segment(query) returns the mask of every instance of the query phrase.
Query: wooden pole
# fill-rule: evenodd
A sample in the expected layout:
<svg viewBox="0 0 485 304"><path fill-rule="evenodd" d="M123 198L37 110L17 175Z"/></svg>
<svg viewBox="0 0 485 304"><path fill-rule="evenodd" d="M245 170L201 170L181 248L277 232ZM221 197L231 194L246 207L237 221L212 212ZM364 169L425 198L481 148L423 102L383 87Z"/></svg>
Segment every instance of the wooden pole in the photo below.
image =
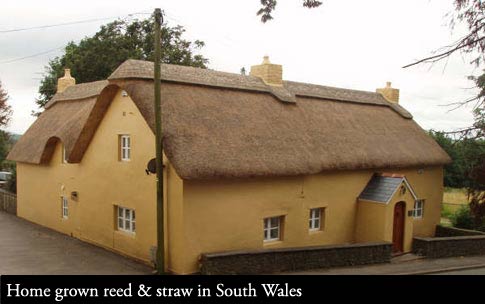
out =
<svg viewBox="0 0 485 304"><path fill-rule="evenodd" d="M163 187L163 146L161 120L161 67L160 63L161 59L161 21L162 17L161 8L156 8L154 14L155 18L154 39L154 79L155 109L155 131L156 159L157 203L157 248L156 265L158 274L165 274L165 258L164 260L165 250L164 223L164 210Z"/></svg>

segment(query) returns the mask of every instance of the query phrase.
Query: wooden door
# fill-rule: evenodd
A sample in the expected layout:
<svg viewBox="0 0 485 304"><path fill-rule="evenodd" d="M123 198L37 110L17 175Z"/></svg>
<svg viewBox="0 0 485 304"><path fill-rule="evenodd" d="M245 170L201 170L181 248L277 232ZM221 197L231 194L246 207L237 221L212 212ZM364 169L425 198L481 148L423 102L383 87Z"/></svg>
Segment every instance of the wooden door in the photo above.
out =
<svg viewBox="0 0 485 304"><path fill-rule="evenodd" d="M404 231L405 211L405 204L404 202L400 202L395 205L394 211L393 234L393 253L399 253L403 252Z"/></svg>

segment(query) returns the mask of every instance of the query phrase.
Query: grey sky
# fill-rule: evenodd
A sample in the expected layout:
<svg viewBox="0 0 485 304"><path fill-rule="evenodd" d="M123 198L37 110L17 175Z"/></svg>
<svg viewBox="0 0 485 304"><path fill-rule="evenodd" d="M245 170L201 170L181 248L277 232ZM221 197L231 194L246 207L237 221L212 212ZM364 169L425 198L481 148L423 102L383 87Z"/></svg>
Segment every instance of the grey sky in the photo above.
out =
<svg viewBox="0 0 485 304"><path fill-rule="evenodd" d="M22 1L5 1L0 12L0 31L4 30L98 18L124 16L134 13L150 13L156 7L161 7L167 14L166 19L170 25L181 24L187 29L186 38L203 40L207 43L202 52L210 61L210 68L230 72L238 73L242 66L248 70L251 65L260 63L264 55L269 55L272 62L282 64L285 79L348 88L372 91L390 81L401 90L401 104L413 114L417 122L425 129L451 130L470 125L473 120L470 107L449 112L449 107L439 106L463 100L475 92L468 88L473 85L465 76L479 72L469 65L470 58L455 55L446 62L432 66L421 66L405 69L401 66L427 55L436 49L458 39L465 31L463 27L451 31L445 15L453 11L452 0L346 0L325 0L320 8L309 10L301 7L301 0L280 0L273 21L263 25L255 15L260 5L260 0L188 0L184 1L170 0L161 1L141 0L125 2L108 0L100 1L48 1L26 0ZM21 32L0 34L0 79L11 96L10 102L15 112L8 131L23 133L35 119L29 114L36 109L34 102L42 72L49 59L62 54L61 50L13 63L1 63L5 61L65 46L68 41L77 41L96 32L101 25L111 20ZM149 15L136 15L143 18Z"/></svg>

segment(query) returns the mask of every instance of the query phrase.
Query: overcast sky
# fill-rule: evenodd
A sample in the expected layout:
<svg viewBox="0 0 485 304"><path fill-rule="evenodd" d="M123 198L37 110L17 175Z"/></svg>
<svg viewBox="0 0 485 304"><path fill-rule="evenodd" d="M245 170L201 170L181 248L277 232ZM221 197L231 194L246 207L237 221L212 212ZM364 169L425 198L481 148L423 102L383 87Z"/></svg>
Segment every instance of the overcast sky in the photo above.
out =
<svg viewBox="0 0 485 304"><path fill-rule="evenodd" d="M238 73L243 66L248 70L250 66L261 62L264 55L269 55L272 63L283 64L283 79L347 88L372 91L390 81L401 90L401 104L413 114L417 122L425 129L452 130L470 125L473 120L470 107L449 112L450 108L442 105L463 100L474 93L466 76L478 72L469 63L470 59L457 55L442 64L401 69L403 65L428 55L433 51L456 40L465 33L464 26L451 31L446 15L453 11L452 0L323 0L324 4L319 8L310 10L301 6L302 0L279 0L273 21L262 25L255 13L260 7L260 0L161 0L114 1L110 0L54 1L23 0L19 1L3 1L0 13L0 31L21 28L100 18L113 18L104 21L10 33L0 33L0 79L9 93L14 113L12 121L7 130L23 134L35 118L29 114L36 109L34 102L44 67L50 59L63 54L61 49L69 41L77 41L96 32L102 24L133 13L151 13L155 7L161 7L166 13L169 25L183 25L186 29L186 38L205 40L206 45L201 53L209 59L211 69ZM10 63L6 61L52 50L57 50L38 56Z"/></svg>

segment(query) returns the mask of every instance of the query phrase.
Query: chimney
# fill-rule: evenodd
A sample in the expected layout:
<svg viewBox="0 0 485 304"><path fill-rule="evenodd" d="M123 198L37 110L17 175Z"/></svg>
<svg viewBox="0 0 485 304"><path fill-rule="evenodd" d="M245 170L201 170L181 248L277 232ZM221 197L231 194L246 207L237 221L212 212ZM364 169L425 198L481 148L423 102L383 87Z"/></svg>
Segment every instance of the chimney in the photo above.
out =
<svg viewBox="0 0 485 304"><path fill-rule="evenodd" d="M67 87L72 86L76 84L76 82L75 78L72 77L70 73L70 69L65 69L64 72L65 73L64 76L58 79L57 88L57 92L60 93L64 91Z"/></svg>
<svg viewBox="0 0 485 304"><path fill-rule="evenodd" d="M278 86L283 86L282 79L282 65L274 64L270 63L268 56L264 56L262 64L253 66L251 67L250 74L251 76L255 76L261 78L267 85Z"/></svg>
<svg viewBox="0 0 485 304"><path fill-rule="evenodd" d="M385 88L380 88L376 89L376 92L381 94L387 101L394 103L399 103L399 89L392 88L391 83L392 82L387 82Z"/></svg>

